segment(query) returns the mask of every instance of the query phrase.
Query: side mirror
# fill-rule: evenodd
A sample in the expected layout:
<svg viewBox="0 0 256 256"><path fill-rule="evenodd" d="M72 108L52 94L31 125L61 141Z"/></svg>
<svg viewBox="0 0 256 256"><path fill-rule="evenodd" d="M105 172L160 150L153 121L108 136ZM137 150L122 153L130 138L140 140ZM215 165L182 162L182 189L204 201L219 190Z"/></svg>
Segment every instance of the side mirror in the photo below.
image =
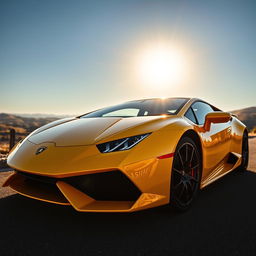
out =
<svg viewBox="0 0 256 256"><path fill-rule="evenodd" d="M204 131L210 131L211 123L225 123L231 120L231 114L227 112L215 111L217 112L211 112L207 114L205 118L205 122L203 128Z"/></svg>

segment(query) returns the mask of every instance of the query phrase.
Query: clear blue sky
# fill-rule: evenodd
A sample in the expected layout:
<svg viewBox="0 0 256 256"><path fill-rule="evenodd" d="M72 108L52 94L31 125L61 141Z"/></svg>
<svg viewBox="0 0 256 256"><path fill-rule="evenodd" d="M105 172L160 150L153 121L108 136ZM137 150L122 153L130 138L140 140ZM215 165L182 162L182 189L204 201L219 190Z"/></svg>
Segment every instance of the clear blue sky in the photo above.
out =
<svg viewBox="0 0 256 256"><path fill-rule="evenodd" d="M159 1L155 0L83 1L54 1L0 0L0 112L19 113L46 113L69 114L83 113L101 107L132 99L163 96L183 96L200 97L225 110L229 110L256 105L256 1L195 0ZM152 44L159 39L182 46L188 54L192 74L186 84L171 86L164 90L143 87L133 77L132 72L138 50L144 45Z"/></svg>

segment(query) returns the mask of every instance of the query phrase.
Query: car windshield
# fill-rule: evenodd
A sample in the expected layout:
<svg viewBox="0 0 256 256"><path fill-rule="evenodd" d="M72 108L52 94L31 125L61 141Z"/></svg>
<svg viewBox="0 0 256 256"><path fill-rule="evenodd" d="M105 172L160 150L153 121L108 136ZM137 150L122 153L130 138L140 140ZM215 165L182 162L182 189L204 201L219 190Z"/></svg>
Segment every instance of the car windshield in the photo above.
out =
<svg viewBox="0 0 256 256"><path fill-rule="evenodd" d="M176 115L188 100L189 99L183 98L170 98L168 99L151 99L132 101L117 105L105 108L91 112L80 117L81 118L104 117L129 117L148 116L165 115L163 114L172 115Z"/></svg>

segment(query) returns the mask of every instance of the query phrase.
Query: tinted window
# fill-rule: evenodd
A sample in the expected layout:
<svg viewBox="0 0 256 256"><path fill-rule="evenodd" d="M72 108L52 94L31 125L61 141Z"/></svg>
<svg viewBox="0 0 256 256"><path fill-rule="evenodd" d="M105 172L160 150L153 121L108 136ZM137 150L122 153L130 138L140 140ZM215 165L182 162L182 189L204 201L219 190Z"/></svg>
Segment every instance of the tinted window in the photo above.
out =
<svg viewBox="0 0 256 256"><path fill-rule="evenodd" d="M190 120L195 123L197 123L196 118L195 120L195 116L191 108L189 108L185 115L185 117L186 117Z"/></svg>
<svg viewBox="0 0 256 256"><path fill-rule="evenodd" d="M172 115L177 114L179 111L188 100L184 98L171 98L167 99L149 99L145 100L133 101L114 106L101 109L87 114L80 118L101 117L112 117L110 116L119 117L128 117L145 116L164 115L162 114Z"/></svg>
<svg viewBox="0 0 256 256"><path fill-rule="evenodd" d="M192 106L192 108L195 114L198 121L199 126L200 125L204 124L205 120L205 116L209 113L214 111L212 107L209 105L203 102L195 102Z"/></svg>

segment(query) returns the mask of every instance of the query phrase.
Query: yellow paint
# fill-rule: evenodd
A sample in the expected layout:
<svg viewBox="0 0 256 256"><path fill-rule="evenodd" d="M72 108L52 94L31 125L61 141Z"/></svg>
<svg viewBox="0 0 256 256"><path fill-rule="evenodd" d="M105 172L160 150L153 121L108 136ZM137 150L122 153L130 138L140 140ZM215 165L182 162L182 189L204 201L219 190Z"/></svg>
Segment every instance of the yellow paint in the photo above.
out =
<svg viewBox="0 0 256 256"><path fill-rule="evenodd" d="M189 107L197 99L190 99L176 116L161 116L126 118L103 118L93 123L93 118L84 119L72 118L56 122L40 128L27 137L23 142L18 144L10 153L8 159L8 165L17 170L33 174L58 178L69 177L116 170L123 172L142 193L136 201L97 201L61 180L56 183L56 194L34 186L29 186L24 179L17 173L10 177L5 184L24 196L58 204L72 205L77 211L120 212L127 212L145 209L166 204L170 202L170 194L171 174L173 158L160 159L156 157L175 152L177 144L184 133L189 130L196 132L200 138L203 156L201 188L207 185L231 171L240 164L242 137L245 127L237 118L233 117L226 123L210 123L210 130L192 123L184 115ZM110 153L100 153L95 144L140 134L148 133L152 133L130 150ZM239 160L235 165L227 164L225 160L229 152L236 154ZM39 155L34 154L38 148L43 146L47 148ZM219 118L226 118L228 114L220 114ZM70 127L73 133L67 133Z"/></svg>

